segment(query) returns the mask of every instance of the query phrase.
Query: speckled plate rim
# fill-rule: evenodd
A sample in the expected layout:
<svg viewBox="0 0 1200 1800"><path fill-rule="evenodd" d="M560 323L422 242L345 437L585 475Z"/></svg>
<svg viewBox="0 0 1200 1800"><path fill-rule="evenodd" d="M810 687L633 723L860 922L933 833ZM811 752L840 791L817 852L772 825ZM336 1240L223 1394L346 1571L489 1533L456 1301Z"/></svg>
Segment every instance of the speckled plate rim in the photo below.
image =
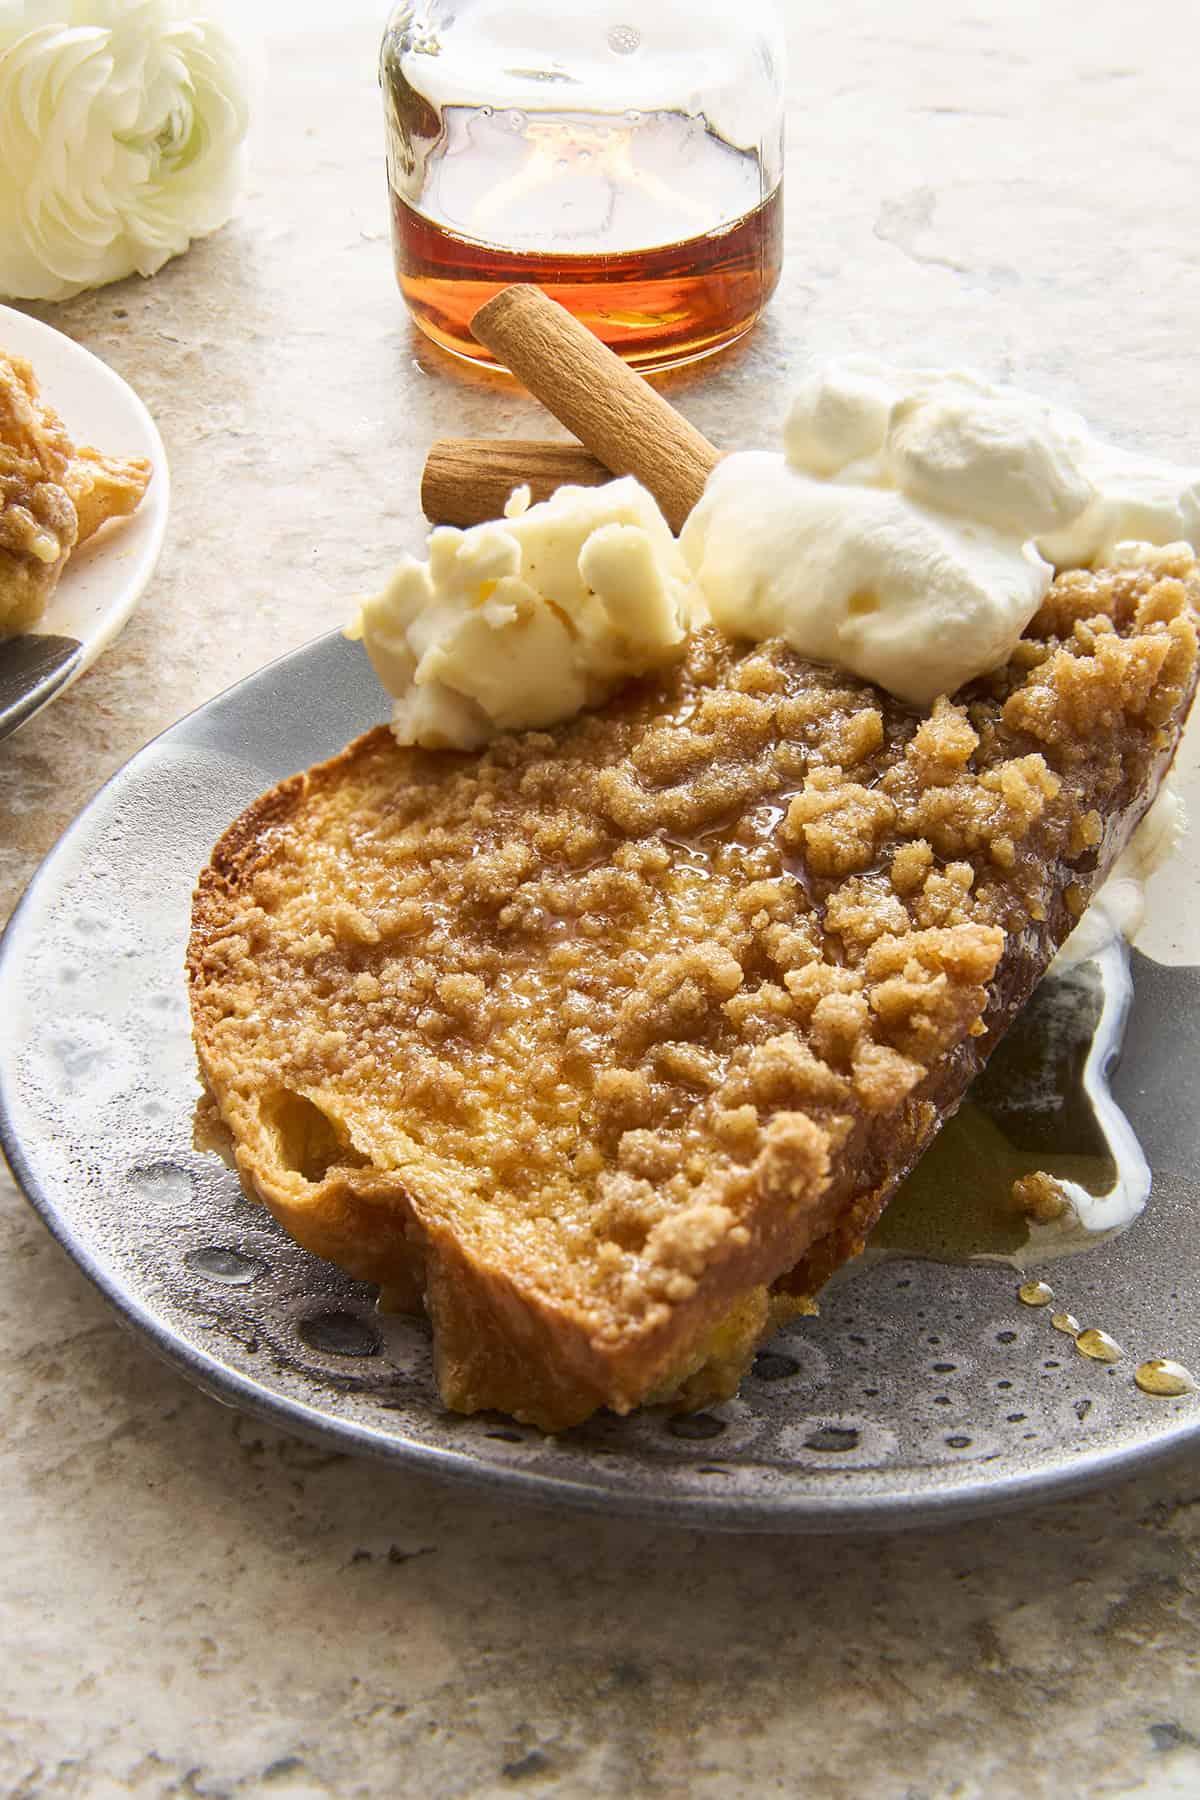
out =
<svg viewBox="0 0 1200 1800"><path fill-rule="evenodd" d="M801 1469L790 1492L708 1495L634 1487L620 1490L570 1474L485 1463L476 1454L407 1440L274 1392L176 1335L81 1237L64 1216L49 1185L42 1182L14 1127L10 1088L14 1065L0 1042L0 1146L22 1191L56 1241L131 1330L155 1353L218 1402L344 1455L363 1455L411 1473L448 1478L482 1492L497 1492L535 1505L640 1518L686 1529L705 1528L727 1532L832 1534L889 1531L949 1523L1062 1499L1180 1459L1200 1447L1200 1412L1181 1415L1171 1431L1158 1438L1105 1449L1083 1450L1053 1467L980 1480L961 1480L940 1491L892 1491L850 1499L804 1491ZM290 670L341 634L333 631L288 654L206 702L151 741L105 783L44 859L0 937L0 1016L6 987L41 909L42 892L52 885L58 863L88 831L92 813L110 793L136 779L157 748L177 737L186 742L194 722L214 714L252 682L287 686Z"/></svg>
<svg viewBox="0 0 1200 1800"><path fill-rule="evenodd" d="M0 304L0 348L26 358L32 364L42 394L59 411L75 443L96 440L98 448L115 455L149 457L155 471L143 502L131 519L106 527L100 537L69 561L37 632L78 639L81 651L38 685L38 690L0 713L0 740L18 729L65 692L86 672L123 629L149 584L163 548L170 510L170 474L163 440L146 405L126 381L86 347L50 325L18 309Z"/></svg>

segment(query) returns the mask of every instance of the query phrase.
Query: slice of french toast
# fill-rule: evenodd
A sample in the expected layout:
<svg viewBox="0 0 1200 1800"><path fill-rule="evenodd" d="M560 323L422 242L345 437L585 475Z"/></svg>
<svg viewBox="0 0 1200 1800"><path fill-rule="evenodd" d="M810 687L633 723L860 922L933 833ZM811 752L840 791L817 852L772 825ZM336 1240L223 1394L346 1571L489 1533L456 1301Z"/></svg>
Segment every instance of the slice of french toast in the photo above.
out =
<svg viewBox="0 0 1200 1800"><path fill-rule="evenodd" d="M430 1313L442 1398L456 1409L497 1408L550 1430L657 1397L688 1405L731 1392L767 1323L811 1294L852 1253L1029 994L1148 805L1174 753L1195 685L1200 572L1178 548L1143 566L1060 576L1006 669L922 714L774 643L747 648L702 630L676 669L555 730L500 738L478 756L401 749L383 727L257 800L220 840L197 888L188 966L198 1057L247 1181L301 1244Z"/></svg>

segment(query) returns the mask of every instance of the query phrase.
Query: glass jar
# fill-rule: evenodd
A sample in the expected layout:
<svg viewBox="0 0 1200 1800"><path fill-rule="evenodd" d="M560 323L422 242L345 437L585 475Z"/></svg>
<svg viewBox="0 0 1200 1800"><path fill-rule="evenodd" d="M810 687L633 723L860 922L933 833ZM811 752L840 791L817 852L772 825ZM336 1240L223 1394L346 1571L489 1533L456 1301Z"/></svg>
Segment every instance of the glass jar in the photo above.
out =
<svg viewBox="0 0 1200 1800"><path fill-rule="evenodd" d="M670 366L708 354L748 331L776 286L782 259L783 31L772 0L655 0L654 8L621 0L411 0L392 12L380 54L397 280L417 324L435 343L473 362L493 359L470 335L469 318L497 290L518 280L541 284L627 360L643 368Z"/></svg>

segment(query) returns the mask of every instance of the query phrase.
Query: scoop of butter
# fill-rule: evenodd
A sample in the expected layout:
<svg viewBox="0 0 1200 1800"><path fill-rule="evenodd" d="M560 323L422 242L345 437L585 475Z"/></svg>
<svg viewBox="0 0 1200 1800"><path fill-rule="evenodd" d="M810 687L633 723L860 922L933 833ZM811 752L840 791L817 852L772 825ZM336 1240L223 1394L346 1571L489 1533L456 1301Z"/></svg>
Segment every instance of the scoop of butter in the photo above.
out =
<svg viewBox="0 0 1200 1800"><path fill-rule="evenodd" d="M381 593L364 601L348 636L361 637L380 679L394 697L393 730L401 743L466 750L478 747L499 731L546 727L600 702L622 681L668 663L681 654L689 632L707 616L702 596L653 497L630 477L596 488L562 487L547 501L530 507L527 488L512 496L504 519L461 530L444 526L431 532L427 562L404 556Z"/></svg>

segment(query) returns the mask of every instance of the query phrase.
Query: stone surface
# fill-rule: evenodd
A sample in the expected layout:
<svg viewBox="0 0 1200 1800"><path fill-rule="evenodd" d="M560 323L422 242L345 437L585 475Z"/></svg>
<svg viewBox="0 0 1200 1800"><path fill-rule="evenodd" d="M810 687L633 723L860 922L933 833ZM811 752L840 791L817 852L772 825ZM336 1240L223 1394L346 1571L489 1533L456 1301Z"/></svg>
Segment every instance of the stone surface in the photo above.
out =
<svg viewBox="0 0 1200 1800"><path fill-rule="evenodd" d="M545 1516L320 1453L215 1406L131 1342L3 1180L0 1202L0 1403L6 1452L0 1555L4 1663L0 1787L23 1800L122 1796L611 1795L722 1797L754 1792L927 1800L1193 1794L1199 1790L1200 1468L1179 1465L1077 1503L945 1531L824 1543L681 1535L617 1521ZM156 731L266 660L343 620L349 599L422 535L415 486L426 442L442 431L540 433L538 410L501 379L453 366L411 333L391 279L374 59L382 8L260 5L267 52L253 173L238 221L157 276L37 312L106 358L139 389L160 422L174 471L174 514L161 572L120 641L79 685L0 749L0 907L7 911L49 845L105 778ZM783 381L803 356L851 347L968 360L1080 407L1102 431L1179 457L1196 451L1194 354L1200 318L1194 67L1200 29L1186 0L1138 15L1112 1L967 10L936 0L893 8L852 0L833 9L793 6L786 274L768 319L726 358L664 379L668 391L718 443L761 443L778 420Z"/></svg>

